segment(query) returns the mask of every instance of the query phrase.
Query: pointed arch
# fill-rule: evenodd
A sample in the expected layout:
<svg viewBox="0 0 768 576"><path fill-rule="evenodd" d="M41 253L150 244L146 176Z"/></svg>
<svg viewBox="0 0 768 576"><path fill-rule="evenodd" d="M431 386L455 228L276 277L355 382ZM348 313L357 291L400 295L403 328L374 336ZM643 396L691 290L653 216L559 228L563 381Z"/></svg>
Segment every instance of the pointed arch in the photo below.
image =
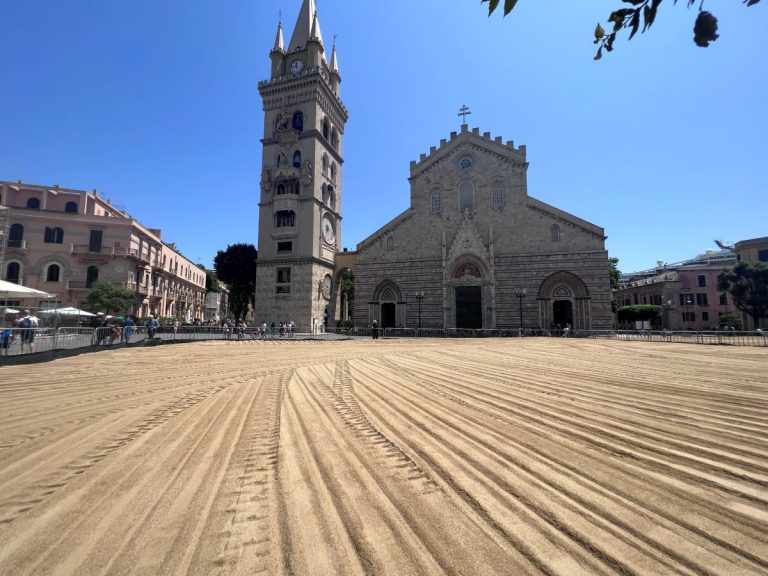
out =
<svg viewBox="0 0 768 576"><path fill-rule="evenodd" d="M538 295L539 298L553 298L564 297L587 298L590 296L589 291L585 283L576 275L570 272L564 271L559 271L550 275L542 281Z"/></svg>
<svg viewBox="0 0 768 576"><path fill-rule="evenodd" d="M557 224L553 224L551 227L550 232L552 241L560 241L560 228Z"/></svg>

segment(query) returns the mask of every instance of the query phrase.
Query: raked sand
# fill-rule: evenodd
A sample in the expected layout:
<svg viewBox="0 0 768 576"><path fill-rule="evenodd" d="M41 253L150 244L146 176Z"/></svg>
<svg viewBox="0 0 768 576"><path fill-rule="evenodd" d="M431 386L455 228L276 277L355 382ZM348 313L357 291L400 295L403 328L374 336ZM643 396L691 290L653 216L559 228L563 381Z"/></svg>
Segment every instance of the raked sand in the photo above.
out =
<svg viewBox="0 0 768 576"><path fill-rule="evenodd" d="M768 349L532 338L499 340L395 340L332 342L216 342L115 350L36 365L0 368L0 575L341 574L587 575L612 574L768 574Z"/></svg>

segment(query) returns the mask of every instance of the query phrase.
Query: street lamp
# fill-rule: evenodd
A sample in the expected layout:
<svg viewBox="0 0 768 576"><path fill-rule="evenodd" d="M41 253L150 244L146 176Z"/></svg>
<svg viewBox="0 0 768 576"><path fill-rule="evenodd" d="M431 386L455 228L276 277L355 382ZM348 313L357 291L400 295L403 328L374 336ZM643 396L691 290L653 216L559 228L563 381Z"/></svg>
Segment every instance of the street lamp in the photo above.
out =
<svg viewBox="0 0 768 576"><path fill-rule="evenodd" d="M425 295L424 291L417 291L415 294L415 298L417 299L418 305L418 329L422 328L421 327L421 302Z"/></svg>
<svg viewBox="0 0 768 576"><path fill-rule="evenodd" d="M514 295L518 298L519 304L519 335L522 336L523 334L523 320L522 307L523 299L526 295L526 289L518 289L520 288L514 290Z"/></svg>

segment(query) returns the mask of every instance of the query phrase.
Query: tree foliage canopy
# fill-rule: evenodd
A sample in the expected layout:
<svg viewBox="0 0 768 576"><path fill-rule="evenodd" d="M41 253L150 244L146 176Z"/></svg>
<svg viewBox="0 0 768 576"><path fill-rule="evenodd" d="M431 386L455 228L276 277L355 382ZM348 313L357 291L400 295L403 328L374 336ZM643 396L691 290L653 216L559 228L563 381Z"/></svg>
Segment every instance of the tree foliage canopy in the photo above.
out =
<svg viewBox="0 0 768 576"><path fill-rule="evenodd" d="M619 322L628 322L652 320L659 316L661 307L656 305L639 304L641 305L620 306L617 311Z"/></svg>
<svg viewBox="0 0 768 576"><path fill-rule="evenodd" d="M752 318L756 326L760 325L758 320L768 314L768 265L761 262L750 263L742 261L735 266L720 273L718 277L718 289L730 293L737 308Z"/></svg>
<svg viewBox="0 0 768 576"><path fill-rule="evenodd" d="M609 259L610 273L610 279L611 289L618 289L619 285L619 280L621 272L618 268L619 258L613 257Z"/></svg>
<svg viewBox="0 0 768 576"><path fill-rule="evenodd" d="M618 33L623 30L629 30L629 39L633 38L640 28L641 23L643 33L652 26L656 18L658 8L664 0L622 0L623 3L632 6L615 9L607 18L608 32L598 23L594 32L594 43L599 45L594 60L599 60L602 56L603 50L611 53ZM703 10L703 0L700 0L698 14L694 24L694 43L700 47L708 47L709 43L718 39L718 22L716 17L708 11ZM504 16L508 15L517 4L518 0L504 0ZM481 0L481 3L489 3L489 16L493 13L500 4L500 0ZM741 0L747 6L757 5L761 0ZM696 0L684 0L688 8L696 4ZM677 4L678 0L673 0L673 4Z"/></svg>
<svg viewBox="0 0 768 576"><path fill-rule="evenodd" d="M254 302L255 292L255 282L257 251L253 244L238 243L233 245L228 245L226 250L218 251L214 261L214 265L217 279L227 284L230 290L229 295L230 309L236 318L244 318L248 309L249 302Z"/></svg>
<svg viewBox="0 0 768 576"><path fill-rule="evenodd" d="M105 314L126 312L132 305L134 300L134 293L127 288L116 286L107 282L95 282L92 286L87 298L85 307L92 312L104 312Z"/></svg>

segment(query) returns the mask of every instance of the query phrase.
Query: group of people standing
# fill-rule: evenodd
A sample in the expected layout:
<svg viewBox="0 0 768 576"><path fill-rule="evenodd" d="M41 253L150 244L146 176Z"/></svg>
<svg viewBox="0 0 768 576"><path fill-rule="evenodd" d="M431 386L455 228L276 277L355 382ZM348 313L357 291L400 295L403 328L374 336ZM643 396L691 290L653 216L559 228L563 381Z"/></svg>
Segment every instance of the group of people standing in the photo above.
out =
<svg viewBox="0 0 768 576"><path fill-rule="evenodd" d="M15 340L21 340L21 353L30 353L34 352L34 345L36 330L39 326L39 321L37 317L30 314L30 310L23 310L22 315L11 318L10 327L4 327L0 333L0 354L8 356L10 347Z"/></svg>

